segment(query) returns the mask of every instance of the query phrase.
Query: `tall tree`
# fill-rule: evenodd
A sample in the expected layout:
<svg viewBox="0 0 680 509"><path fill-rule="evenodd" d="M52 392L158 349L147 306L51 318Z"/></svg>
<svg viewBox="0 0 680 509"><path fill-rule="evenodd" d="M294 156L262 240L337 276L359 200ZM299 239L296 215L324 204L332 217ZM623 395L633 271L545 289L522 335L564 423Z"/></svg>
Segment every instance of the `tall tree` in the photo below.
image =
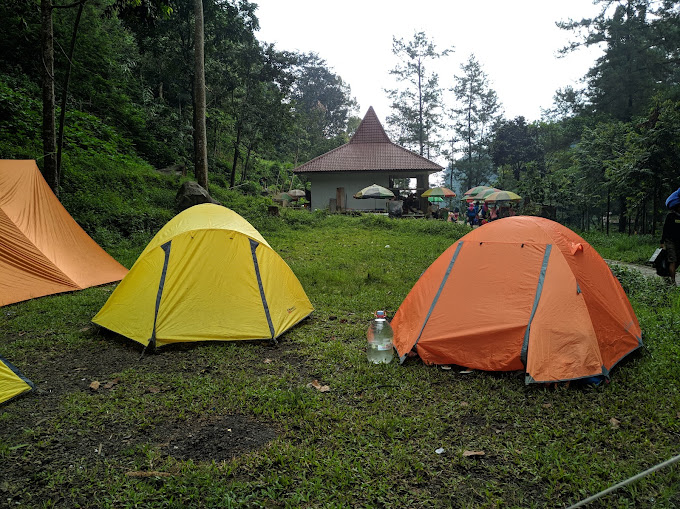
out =
<svg viewBox="0 0 680 509"><path fill-rule="evenodd" d="M58 130L57 147L56 174L58 178L61 172L62 153L64 136L65 122L70 76L74 59L74 54L78 30L84 7L87 0L80 0L78 3L78 8L73 27L69 53L67 59L67 68L63 82L62 91L62 96L60 108L59 126Z"/></svg>
<svg viewBox="0 0 680 509"><path fill-rule="evenodd" d="M495 91L490 88L488 77L472 53L467 62L461 65L462 74L455 76L455 84L452 90L455 94L456 104L452 111L452 122L455 136L454 140L460 143L460 150L464 153L464 157L455 165L451 166L457 170L458 176L464 187L468 188L487 181L493 171L488 152L490 126L500 117L501 107ZM452 147L452 162L454 149Z"/></svg>
<svg viewBox="0 0 680 509"><path fill-rule="evenodd" d="M43 171L46 181L57 197L59 192L59 176L57 172L56 143L55 97L54 72L54 35L52 13L53 8L51 0L41 0L41 31L42 63L42 110L43 114L42 129L43 151Z"/></svg>
<svg viewBox="0 0 680 509"><path fill-rule="evenodd" d="M350 114L357 109L357 102L351 95L351 89L328 65L326 61L314 53L296 54L296 61L292 70L294 77L291 94L294 102L293 106L298 125L301 129L302 140L296 140L296 147L300 146L300 142L308 148L302 151L295 149L295 159L315 157L347 141L345 134Z"/></svg>
<svg viewBox="0 0 680 509"><path fill-rule="evenodd" d="M208 167L206 121L206 91L204 57L204 31L203 0L194 0L194 150L194 166L196 180L204 189L208 189Z"/></svg>
<svg viewBox="0 0 680 509"><path fill-rule="evenodd" d="M587 96L595 112L607 115L618 120L629 121L636 115L643 114L649 106L649 101L668 81L668 51L667 44L670 34L666 31L666 36L661 35L671 25L663 24L660 15L651 12L655 0L594 0L603 6L600 13L595 18L557 23L560 28L585 33L583 37L562 50L564 54L583 46L604 46L604 53L586 75L588 85ZM678 2L665 2L670 5Z"/></svg>
<svg viewBox="0 0 680 509"><path fill-rule="evenodd" d="M523 116L519 116L512 120L503 120L498 122L494 128L493 140L490 147L490 153L494 164L499 170L499 186L508 189L522 190L534 194L537 190L533 188L544 174L544 152L538 138L538 131L535 125L527 124ZM533 182L529 185L521 186L521 181L529 179ZM543 198L539 196L524 196L530 200L538 200Z"/></svg>
<svg viewBox="0 0 680 509"><path fill-rule="evenodd" d="M412 40L407 43L393 36L392 52L401 61L390 72L402 86L392 89L386 89L394 113L387 117L387 123L398 132L397 142L405 146L415 146L421 156L427 156L431 148L437 147L436 132L441 124L442 96L438 74L427 70L427 64L452 52L453 48L438 51L435 44L429 40L424 32L416 32Z"/></svg>

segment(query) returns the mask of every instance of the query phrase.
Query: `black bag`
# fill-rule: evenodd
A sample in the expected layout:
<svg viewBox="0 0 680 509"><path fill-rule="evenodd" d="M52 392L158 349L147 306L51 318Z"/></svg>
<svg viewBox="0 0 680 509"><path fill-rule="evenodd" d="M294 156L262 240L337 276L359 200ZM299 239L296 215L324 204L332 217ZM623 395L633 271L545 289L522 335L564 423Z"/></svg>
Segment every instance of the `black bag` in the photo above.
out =
<svg viewBox="0 0 680 509"><path fill-rule="evenodd" d="M669 266L668 262L667 251L664 249L657 249L654 254L650 260L658 275L662 277L666 277L670 276Z"/></svg>

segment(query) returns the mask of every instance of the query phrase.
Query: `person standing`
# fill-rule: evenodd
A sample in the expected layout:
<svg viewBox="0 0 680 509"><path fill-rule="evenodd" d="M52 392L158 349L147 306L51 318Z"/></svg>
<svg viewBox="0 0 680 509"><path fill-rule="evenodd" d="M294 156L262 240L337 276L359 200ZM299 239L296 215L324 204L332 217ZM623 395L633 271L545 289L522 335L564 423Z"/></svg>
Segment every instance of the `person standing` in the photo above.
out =
<svg viewBox="0 0 680 509"><path fill-rule="evenodd" d="M470 226L472 228L474 224L474 220L476 216L476 211L474 206L473 203L470 203L468 208L467 211L467 219Z"/></svg>
<svg viewBox="0 0 680 509"><path fill-rule="evenodd" d="M676 271L678 260L678 253L680 253L680 187L666 199L666 206L669 210L664 223L662 233L661 246L666 248L669 265L670 280L675 286L676 282Z"/></svg>

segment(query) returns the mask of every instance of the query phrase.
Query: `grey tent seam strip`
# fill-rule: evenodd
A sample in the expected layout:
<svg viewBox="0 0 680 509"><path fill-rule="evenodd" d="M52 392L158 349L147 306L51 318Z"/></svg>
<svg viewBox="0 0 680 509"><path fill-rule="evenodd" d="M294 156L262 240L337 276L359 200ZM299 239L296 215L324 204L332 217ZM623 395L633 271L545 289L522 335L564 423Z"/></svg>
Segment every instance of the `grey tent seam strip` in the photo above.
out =
<svg viewBox="0 0 680 509"><path fill-rule="evenodd" d="M458 256L464 242L459 242L457 247L448 266L439 288L428 311L428 313L420 330L417 338L414 344L414 348L419 341L421 337L425 327L428 322L431 315L439 299L445 285L449 277L452 270L454 264Z"/></svg>
<svg viewBox="0 0 680 509"><path fill-rule="evenodd" d="M171 248L171 241L164 243L161 247L165 253L165 257L157 294L155 306L154 320L151 338L150 339L149 343L154 349L156 346L156 328L158 315L166 277L169 263L169 259Z"/></svg>
<svg viewBox="0 0 680 509"><path fill-rule="evenodd" d="M544 283L547 266L552 247L552 245L548 244L545 251L538 281L534 302L526 330L521 351L520 358L526 370L528 351L528 344L531 325L537 309L538 304L540 300Z"/></svg>
<svg viewBox="0 0 680 509"><path fill-rule="evenodd" d="M254 266L262 302L270 331L272 340L275 341L275 332L270 314L270 312L266 298L259 268L259 265L256 254L256 248L258 247L259 243L249 238Z"/></svg>

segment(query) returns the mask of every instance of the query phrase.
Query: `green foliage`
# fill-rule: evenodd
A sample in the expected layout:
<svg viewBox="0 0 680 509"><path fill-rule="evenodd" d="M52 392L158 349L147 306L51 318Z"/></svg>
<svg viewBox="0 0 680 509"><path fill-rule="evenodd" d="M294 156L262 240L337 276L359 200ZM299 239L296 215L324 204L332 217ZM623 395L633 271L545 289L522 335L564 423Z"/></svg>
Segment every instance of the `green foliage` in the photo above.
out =
<svg viewBox="0 0 680 509"><path fill-rule="evenodd" d="M0 157L9 159L38 158L42 148L40 140L41 102L35 98L40 96L37 87L23 76L0 75L0 116L3 120L0 124Z"/></svg>
<svg viewBox="0 0 680 509"><path fill-rule="evenodd" d="M394 141L423 155L429 153L431 147L434 154L438 152L438 130L441 126L442 106L442 95L438 75L427 69L430 63L448 54L452 49L438 51L434 42L430 41L424 32L415 32L412 39L406 43L401 39L393 37L392 52L402 62L389 71L391 75L395 76L399 84L396 88L386 90L394 112L387 117L387 122L398 135Z"/></svg>
<svg viewBox="0 0 680 509"><path fill-rule="evenodd" d="M461 144L459 148L464 155L454 164L453 171L464 190L488 182L493 172L489 154L490 133L492 124L499 118L501 105L498 101L496 92L490 88L488 77L472 53L467 62L461 65L462 74L455 77L455 85L453 89L456 99L456 106L452 111L455 137Z"/></svg>
<svg viewBox="0 0 680 509"><path fill-rule="evenodd" d="M609 236L603 232L595 230L591 230L578 233L599 252L603 258L612 260L645 265L655 250L659 245L659 238L651 235L630 235L612 232Z"/></svg>
<svg viewBox="0 0 680 509"><path fill-rule="evenodd" d="M329 69L327 62L314 52L307 54L297 54L293 71L295 78L292 90L292 96L295 102L296 118L301 128L298 136L291 140L296 145L292 152L299 152L299 160L303 161L324 153L347 141L346 130L351 112L357 108L356 100L352 98L349 85Z"/></svg>

